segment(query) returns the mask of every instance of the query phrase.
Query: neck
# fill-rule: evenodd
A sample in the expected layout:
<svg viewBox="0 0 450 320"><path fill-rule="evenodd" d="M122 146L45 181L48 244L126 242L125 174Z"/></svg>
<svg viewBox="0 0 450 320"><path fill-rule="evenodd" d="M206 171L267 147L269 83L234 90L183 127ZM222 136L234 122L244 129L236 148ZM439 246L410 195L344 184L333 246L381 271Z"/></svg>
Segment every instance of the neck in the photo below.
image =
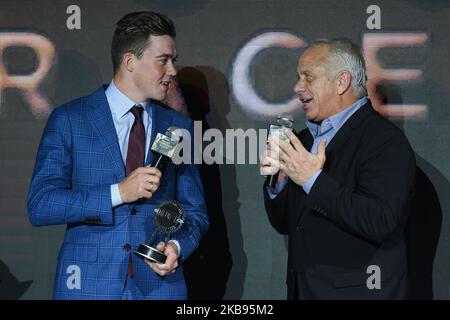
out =
<svg viewBox="0 0 450 320"><path fill-rule="evenodd" d="M339 96L340 97L337 104L337 113L349 107L359 100L360 99L356 96L352 94L346 94Z"/></svg>
<svg viewBox="0 0 450 320"><path fill-rule="evenodd" d="M119 71L113 78L115 86L124 94L135 103L138 103L143 101L146 100L142 95L138 94L133 81L130 80L132 79L127 79L126 75L125 75Z"/></svg>

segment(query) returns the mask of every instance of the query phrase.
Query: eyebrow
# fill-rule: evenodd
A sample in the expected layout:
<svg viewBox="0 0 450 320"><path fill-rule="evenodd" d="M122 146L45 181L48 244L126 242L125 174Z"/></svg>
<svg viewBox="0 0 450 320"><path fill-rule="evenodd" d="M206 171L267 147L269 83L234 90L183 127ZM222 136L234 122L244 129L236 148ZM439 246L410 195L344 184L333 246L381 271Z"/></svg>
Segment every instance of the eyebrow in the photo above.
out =
<svg viewBox="0 0 450 320"><path fill-rule="evenodd" d="M177 55L173 57L172 55L168 54L162 54L156 57L157 58L170 58L168 59L172 58L170 59L175 60L178 58L178 55Z"/></svg>

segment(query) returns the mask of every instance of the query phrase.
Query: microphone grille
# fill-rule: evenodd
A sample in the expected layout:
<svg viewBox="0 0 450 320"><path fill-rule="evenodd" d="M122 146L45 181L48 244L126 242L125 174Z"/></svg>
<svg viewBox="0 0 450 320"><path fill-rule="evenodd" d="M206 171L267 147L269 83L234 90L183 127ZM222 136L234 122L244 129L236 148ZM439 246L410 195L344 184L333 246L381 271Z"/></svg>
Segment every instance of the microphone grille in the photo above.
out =
<svg viewBox="0 0 450 320"><path fill-rule="evenodd" d="M182 134L181 129L175 126L170 126L166 131L166 136L167 136L172 140L176 141L180 141L182 137Z"/></svg>
<svg viewBox="0 0 450 320"><path fill-rule="evenodd" d="M293 121L293 116L290 114L283 114L279 116L278 115L277 122L278 124L284 126L288 128L292 128L294 120Z"/></svg>

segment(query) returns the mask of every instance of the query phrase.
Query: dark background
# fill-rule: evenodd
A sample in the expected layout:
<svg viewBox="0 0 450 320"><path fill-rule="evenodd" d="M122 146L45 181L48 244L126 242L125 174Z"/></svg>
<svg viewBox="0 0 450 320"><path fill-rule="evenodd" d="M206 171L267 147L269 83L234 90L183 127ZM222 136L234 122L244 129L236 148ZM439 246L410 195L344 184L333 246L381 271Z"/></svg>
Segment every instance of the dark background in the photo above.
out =
<svg viewBox="0 0 450 320"><path fill-rule="evenodd" d="M424 72L419 78L407 81L393 81L380 84L380 94L386 102L428 105L428 114L419 118L407 117L392 119L407 135L417 155L419 189L408 231L414 297L448 299L450 282L449 216L450 212L450 149L449 74L450 44L447 33L450 28L450 2L441 0L366 1L248 0L197 0L51 1L17 1L1 0L0 5L0 47L2 35L14 32L42 34L52 42L56 51L51 69L39 86L40 92L47 97L53 107L91 92L111 79L110 44L115 22L127 12L151 9L165 13L173 19L177 28L178 63L187 95L191 94L195 117L207 126L221 130L241 128L267 128L268 119L263 120L246 113L231 94L229 79L233 61L242 46L256 35L273 30L288 31L307 42L317 38L349 37L362 46L363 34L379 32L426 32L428 41L420 47L386 49L378 55L385 68L417 68ZM192 289L197 298L206 293L210 298L241 299L285 299L286 239L273 231L267 220L262 201L262 182L257 165L219 165L210 167L202 166L214 232L202 246L188 267L192 274L191 280L200 279ZM33 228L27 220L26 197L37 148L47 118L46 114L35 115L19 89L1 87L0 95L0 298L17 299L50 299L58 252L65 226ZM296 79L297 56L302 51L274 49L262 51L252 62L251 75L256 92L267 101L281 103L292 97L292 88ZM29 75L36 68L38 59L32 50L23 46L4 49L0 54L0 62L9 74ZM366 7L376 3L381 9L381 30L368 30ZM69 30L66 25L68 5L77 4L81 10L81 30ZM297 131L304 127L303 112L299 111L294 114Z"/></svg>

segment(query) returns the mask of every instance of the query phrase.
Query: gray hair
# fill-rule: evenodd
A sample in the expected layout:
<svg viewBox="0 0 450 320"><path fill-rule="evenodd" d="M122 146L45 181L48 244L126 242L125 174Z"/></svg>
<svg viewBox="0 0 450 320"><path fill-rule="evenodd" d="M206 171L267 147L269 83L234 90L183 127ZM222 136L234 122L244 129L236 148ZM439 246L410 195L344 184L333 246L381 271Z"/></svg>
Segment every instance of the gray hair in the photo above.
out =
<svg viewBox="0 0 450 320"><path fill-rule="evenodd" d="M307 48L317 48L325 45L330 48L330 54L327 59L329 76L330 79L334 79L340 72L345 71L349 72L351 75L351 87L355 95L359 98L367 95L366 83L367 81L366 68L364 58L358 46L349 39L345 38L339 38L330 40L322 39L313 41Z"/></svg>

